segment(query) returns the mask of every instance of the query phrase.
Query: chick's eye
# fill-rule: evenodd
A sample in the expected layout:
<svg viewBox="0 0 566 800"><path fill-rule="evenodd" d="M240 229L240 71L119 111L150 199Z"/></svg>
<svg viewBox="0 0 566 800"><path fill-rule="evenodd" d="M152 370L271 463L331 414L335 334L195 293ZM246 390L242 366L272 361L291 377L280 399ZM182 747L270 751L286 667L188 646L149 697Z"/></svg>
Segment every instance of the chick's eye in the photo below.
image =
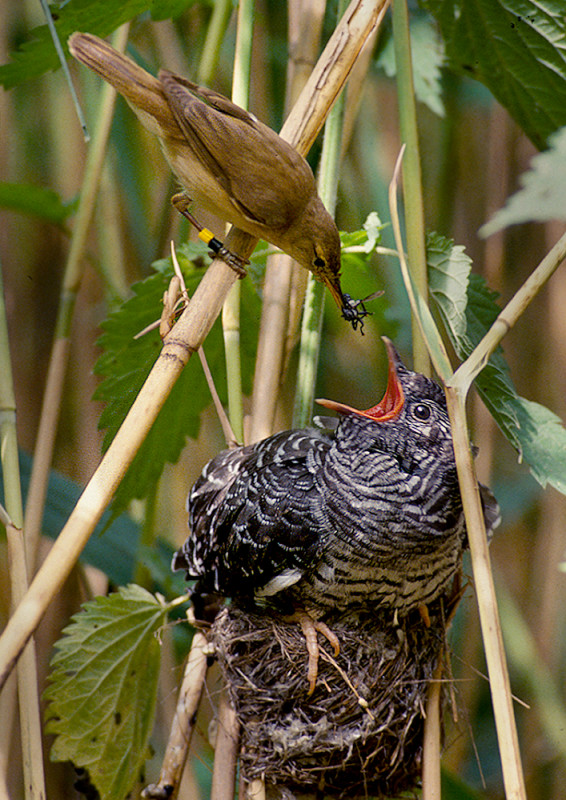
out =
<svg viewBox="0 0 566 800"><path fill-rule="evenodd" d="M316 256L313 261L313 265L317 267L324 267L326 263L324 258L320 257L321 256Z"/></svg>
<svg viewBox="0 0 566 800"><path fill-rule="evenodd" d="M417 420L422 421L426 421L430 419L431 415L431 410L429 406L423 403L416 403L412 410L413 415Z"/></svg>

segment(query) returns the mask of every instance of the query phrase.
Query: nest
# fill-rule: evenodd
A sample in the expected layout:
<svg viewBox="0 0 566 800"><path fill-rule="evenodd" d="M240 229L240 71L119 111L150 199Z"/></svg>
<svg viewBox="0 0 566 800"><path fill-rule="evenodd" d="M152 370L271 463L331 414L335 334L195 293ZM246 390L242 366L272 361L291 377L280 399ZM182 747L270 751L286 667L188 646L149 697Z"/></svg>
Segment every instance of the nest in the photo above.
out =
<svg viewBox="0 0 566 800"><path fill-rule="evenodd" d="M253 614L233 606L222 611L212 627L212 636L223 675L241 727L241 769L244 780L263 779L268 790L276 786L320 791L330 797L395 797L418 786L421 772L424 712L427 689L445 642L445 624L440 603L429 608L431 626L427 627L417 612L399 621L382 612L372 617L326 620L340 640L340 653L335 659L330 646L319 634L320 654L319 671L315 692L308 697L306 644L299 626L266 613Z"/></svg>

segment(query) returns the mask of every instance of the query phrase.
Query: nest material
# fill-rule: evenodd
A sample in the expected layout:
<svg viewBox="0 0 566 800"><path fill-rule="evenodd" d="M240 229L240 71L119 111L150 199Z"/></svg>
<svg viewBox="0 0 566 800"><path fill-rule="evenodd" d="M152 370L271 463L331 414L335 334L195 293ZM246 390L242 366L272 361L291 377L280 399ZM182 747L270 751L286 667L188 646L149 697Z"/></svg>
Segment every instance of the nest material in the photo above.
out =
<svg viewBox="0 0 566 800"><path fill-rule="evenodd" d="M248 613L234 606L221 612L213 625L212 635L222 672L241 726L241 771L246 782L261 777L268 786L317 788L330 797L396 796L419 785L421 771L424 712L427 688L445 641L445 622L439 603L429 609L431 625L427 628L417 612L397 622L389 612L370 617L326 620L340 640L340 654L334 659L330 645L319 635L321 650L315 694L308 698L306 645L300 626L267 614Z"/></svg>

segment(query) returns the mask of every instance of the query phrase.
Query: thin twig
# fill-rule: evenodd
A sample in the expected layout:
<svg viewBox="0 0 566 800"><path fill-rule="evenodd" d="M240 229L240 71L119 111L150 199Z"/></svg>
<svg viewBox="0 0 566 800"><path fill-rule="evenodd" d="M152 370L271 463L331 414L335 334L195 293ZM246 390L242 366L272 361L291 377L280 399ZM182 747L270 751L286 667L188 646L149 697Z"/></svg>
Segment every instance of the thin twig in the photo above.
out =
<svg viewBox="0 0 566 800"><path fill-rule="evenodd" d="M503 338L512 328L528 306L566 257L566 232L558 241L531 274L499 314L495 321L467 359L461 365L447 384L460 391L467 392L472 382L486 365L490 356L495 350Z"/></svg>
<svg viewBox="0 0 566 800"><path fill-rule="evenodd" d="M526 795L516 726L513 711L512 698L485 528L485 522L479 494L478 483L470 447L465 410L465 397L471 383L463 377L453 385L454 380L444 346L427 304L413 284L404 259L396 201L396 177L400 164L398 160L389 192L391 214L403 277L413 312L415 313L435 367L444 381L453 439L455 456L471 555L483 639L490 680L490 687L502 764L507 800L524 800ZM460 369L466 377L468 362L474 363L476 350ZM534 293L526 292L531 300ZM550 273L547 268L546 280Z"/></svg>
<svg viewBox="0 0 566 800"><path fill-rule="evenodd" d="M142 793L143 798L166 799L174 800L177 795L189 749L197 711L199 705L207 670L207 655L208 643L206 637L199 631L195 631L185 669L174 718L161 769L158 783L146 787Z"/></svg>
<svg viewBox="0 0 566 800"><path fill-rule="evenodd" d="M403 145L398 156L393 175L389 188L389 205L393 231L397 248L401 271L413 315L418 325L438 375L446 382L451 378L452 370L444 345L427 304L415 286L406 261L401 232L397 202L397 190L400 170L406 145Z"/></svg>
<svg viewBox="0 0 566 800"><path fill-rule="evenodd" d="M426 298L428 291L428 282L425 237L424 206L422 184L419 141L411 51L411 38L409 28L409 14L406 0L392 0L392 21L395 56L399 121L401 140L406 146L405 158L403 164L403 192L406 222L407 254L414 283L421 295ZM413 315L412 324L413 366L416 371L430 376L430 361L425 343L421 335L418 323Z"/></svg>
<svg viewBox="0 0 566 800"><path fill-rule="evenodd" d="M6 526L6 533L12 608L16 607L28 589L28 577L26 543L22 529L23 511L16 426L16 404L11 364L2 271L0 269L0 374L2 378L0 382L0 461L2 469L2 479L6 506L5 519L10 520ZM41 728L41 717L39 701L35 644L32 638L25 648L17 669L17 678L20 719L20 735L26 800L42 800L46 797ZM2 724L10 725L13 719L5 719Z"/></svg>
<svg viewBox="0 0 566 800"><path fill-rule="evenodd" d="M101 90L96 129L89 149L78 210L74 223L72 238L65 268L56 324L56 334L50 358L41 412L26 506L24 526L27 538L30 573L34 573L37 549L40 535L48 481L59 418L64 381L70 352L70 331L74 310L83 272L85 243L94 211L112 120L116 94L112 87L105 85ZM125 49L129 28L128 22L115 33L114 44L118 50Z"/></svg>
<svg viewBox="0 0 566 800"><path fill-rule="evenodd" d="M205 377L225 438L228 447L232 447L239 443L233 430L229 419L225 411L217 391L211 371L202 346L198 347L198 354ZM172 240L171 245L171 250L173 267L180 284L182 297L187 306L190 300L184 279L177 257L174 243Z"/></svg>

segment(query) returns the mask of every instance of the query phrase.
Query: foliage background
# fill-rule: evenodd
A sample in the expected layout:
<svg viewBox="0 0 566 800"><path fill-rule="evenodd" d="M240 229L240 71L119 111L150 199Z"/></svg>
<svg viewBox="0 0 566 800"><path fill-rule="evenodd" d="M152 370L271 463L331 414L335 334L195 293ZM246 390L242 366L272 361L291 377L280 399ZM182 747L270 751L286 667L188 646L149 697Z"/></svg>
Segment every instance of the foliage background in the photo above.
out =
<svg viewBox="0 0 566 800"><path fill-rule="evenodd" d="M56 197L42 197L34 213L17 211L14 190L0 209L0 245L17 400L19 442L24 451L33 452L75 199L81 186L86 148L60 71L34 76L2 95L1 181L49 189ZM562 796L565 776L565 746L559 747L548 711L548 696L556 697L563 715L566 670L565 577L557 567L564 555L566 508L564 497L552 489L541 490L475 398L471 407L480 478L492 486L502 506L504 523L491 546L515 694L530 707L515 705L530 796L551 800ZM434 43L426 17L417 16L426 32L416 66L429 102L418 104L426 225L465 246L475 268L506 302L564 230L562 222L526 223L481 239L477 232L515 189L537 149L485 87L458 71L429 72ZM93 369L99 355L100 326L134 282L152 274L150 263L167 255L170 235L180 241L185 233L168 204L174 185L156 142L144 132L122 100L118 101L101 198L90 234L86 267L73 324L70 361L54 460L54 469L76 484L84 484L98 463L103 440L97 424L104 404L91 398L99 383ZM388 334L410 361L410 328L408 308L393 259L373 259L362 280L386 290L363 338L348 329L328 302L317 393L361 407L373 406L384 385L385 363L379 335ZM452 643L460 719L448 724L444 769L479 797L502 797L496 742L473 594L468 591L454 624ZM340 178L337 218L341 230L358 230L372 209L388 219L386 189L399 148L397 101L390 60L385 53L381 68L373 64L366 78ZM564 419L566 415L566 276L559 271L503 345L519 395L545 404ZM37 633L42 686L53 644L82 600L105 591L108 585L134 580L151 588L170 579L166 574L167 554L160 559L137 540L136 527L92 540L100 555L85 559L104 569L77 568ZM194 77L211 4L180 2L153 6L153 20L144 3L121 3L124 20L139 12L129 39L150 66L162 65ZM224 445L213 411L206 407L176 466L167 468L149 508L150 532L173 547L185 538L184 498L204 463ZM287 51L285 8L281 2L264 0L256 5L250 108L277 129L281 124ZM151 741L157 755L148 766L147 781L154 778L170 721L178 675L178 658L187 640L165 636L156 728ZM7 3L0 18L1 61L5 63L42 20L39 4ZM211 753L207 740L207 717L214 707L216 687L212 679L198 728L198 748L187 771L181 797L205 797ZM54 536L71 507L72 487L58 478L51 483L44 530ZM225 37L213 86L229 95L234 37L233 19ZM63 764L47 764L48 796L71 796L72 772ZM292 354L281 396L277 427L290 426L296 354ZM100 81L71 63L87 114L92 112ZM19 763L17 722L0 730L0 744L7 763ZM22 796L21 775L10 769L9 797ZM446 111L442 117L430 109L441 97ZM131 513L140 520L144 517L142 504L135 503ZM222 385L222 362L215 358L215 376ZM359 279L344 274L346 292ZM1 614L8 615L8 596L3 592ZM7 564L2 558L2 583L8 585ZM251 380L250 359L245 368L248 388ZM336 12L328 9L328 32ZM462 786L448 796L465 797ZM254 331L257 319L243 320ZM315 165L319 147L309 157Z"/></svg>

